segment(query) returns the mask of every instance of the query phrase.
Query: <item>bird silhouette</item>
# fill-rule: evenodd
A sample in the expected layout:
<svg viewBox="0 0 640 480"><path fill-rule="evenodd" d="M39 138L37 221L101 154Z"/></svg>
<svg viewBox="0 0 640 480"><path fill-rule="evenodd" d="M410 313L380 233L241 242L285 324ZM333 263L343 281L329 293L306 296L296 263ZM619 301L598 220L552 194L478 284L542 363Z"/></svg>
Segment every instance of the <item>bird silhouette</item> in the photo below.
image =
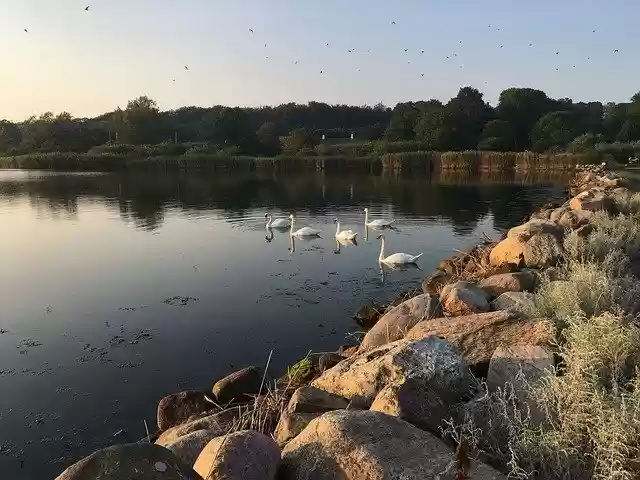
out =
<svg viewBox="0 0 640 480"><path fill-rule="evenodd" d="M324 71L320 70L320 74L323 74L323 72Z"/></svg>
<svg viewBox="0 0 640 480"><path fill-rule="evenodd" d="M596 32L595 28L592 32L592 33L596 33Z"/></svg>
<svg viewBox="0 0 640 480"><path fill-rule="evenodd" d="M423 77L426 75L423 73L420 75Z"/></svg>
<svg viewBox="0 0 640 480"><path fill-rule="evenodd" d="M425 52L425 50L421 50L421 54L424 54Z"/></svg>
<svg viewBox="0 0 640 480"><path fill-rule="evenodd" d="M28 31L25 27L24 32L27 33L28 33Z"/></svg>
<svg viewBox="0 0 640 480"><path fill-rule="evenodd" d="M86 6L85 9L85 11L89 11L90 7L91 6Z"/></svg>
<svg viewBox="0 0 640 480"><path fill-rule="evenodd" d="M555 55L559 55L559 52L556 52Z"/></svg>
<svg viewBox="0 0 640 480"><path fill-rule="evenodd" d="M326 43L327 48L330 44L328 43Z"/></svg>
<svg viewBox="0 0 640 480"><path fill-rule="evenodd" d="M265 42L264 47L267 48L267 44Z"/></svg>
<svg viewBox="0 0 640 480"><path fill-rule="evenodd" d="M391 24L395 25L397 23L395 21L391 21Z"/></svg>
<svg viewBox="0 0 640 480"><path fill-rule="evenodd" d="M615 48L614 53L618 53L619 51L620 50L616 49Z"/></svg>
<svg viewBox="0 0 640 480"><path fill-rule="evenodd" d="M250 28L249 27L249 32L252 33L254 33L254 30Z"/></svg>
<svg viewBox="0 0 640 480"><path fill-rule="evenodd" d="M171 80L174 82L177 80L175 79Z"/></svg>
<svg viewBox="0 0 640 480"><path fill-rule="evenodd" d="M184 65L185 70L189 71L189 67L185 65L185 67Z"/></svg>
<svg viewBox="0 0 640 480"><path fill-rule="evenodd" d="M530 42L529 47L532 47L533 45L533 43L531 43Z"/></svg>
<svg viewBox="0 0 640 480"><path fill-rule="evenodd" d="M501 50L503 47L503 45L500 45Z"/></svg>
<svg viewBox="0 0 640 480"><path fill-rule="evenodd" d="M463 41L459 41L459 44L463 44Z"/></svg>
<svg viewBox="0 0 640 480"><path fill-rule="evenodd" d="M352 50L350 49L349 48L348 53L352 53Z"/></svg>
<svg viewBox="0 0 640 480"><path fill-rule="evenodd" d="M404 52L408 52L408 49L404 49Z"/></svg>
<svg viewBox="0 0 640 480"><path fill-rule="evenodd" d="M300 62L297 60L293 63L296 65Z"/></svg>

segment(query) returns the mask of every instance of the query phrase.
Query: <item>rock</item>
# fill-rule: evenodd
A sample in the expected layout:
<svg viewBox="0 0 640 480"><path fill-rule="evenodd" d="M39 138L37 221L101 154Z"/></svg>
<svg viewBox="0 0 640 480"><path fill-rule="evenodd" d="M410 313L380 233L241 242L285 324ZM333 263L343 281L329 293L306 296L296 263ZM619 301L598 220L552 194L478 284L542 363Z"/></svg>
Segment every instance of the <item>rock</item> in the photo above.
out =
<svg viewBox="0 0 640 480"><path fill-rule="evenodd" d="M221 412L193 419L178 426L169 429L163 432L158 438L155 443L161 446L166 446L175 443L181 438L193 432L202 430L217 431L222 436L233 423L247 408L236 407L225 410Z"/></svg>
<svg viewBox="0 0 640 480"><path fill-rule="evenodd" d="M563 247L553 235L545 233L533 235L526 243L523 250L525 263L529 267L533 267L544 268L557 265L561 259L563 254Z"/></svg>
<svg viewBox="0 0 640 480"><path fill-rule="evenodd" d="M564 232L563 228L549 220L539 219L532 219L524 224L514 227L508 231L507 238L514 238L519 240L522 242L526 242L535 235L540 234L549 234L561 239L563 238Z"/></svg>
<svg viewBox="0 0 640 480"><path fill-rule="evenodd" d="M532 214L530 218L535 219L550 220L551 213L555 210L552 208L544 208Z"/></svg>
<svg viewBox="0 0 640 480"><path fill-rule="evenodd" d="M346 398L361 396L372 402L380 391L388 385L396 384L400 385L412 379L431 388L435 393L445 398L462 398L475 388L476 382L467 365L453 346L447 342L435 337L412 341L400 340L353 356L325 372L312 382L313 386ZM428 320L420 323L428 323L435 320Z"/></svg>
<svg viewBox="0 0 640 480"><path fill-rule="evenodd" d="M353 318L360 325L367 330L373 327L385 310L381 306L367 304L362 306L356 313Z"/></svg>
<svg viewBox="0 0 640 480"><path fill-rule="evenodd" d="M538 408L537 404L530 396L530 388L536 386L545 377L553 373L554 361L553 354L546 348L535 345L520 345L508 347L498 347L491 358L486 383L490 392L496 392L498 388L505 389L505 383L510 383L513 387L513 391L518 401L520 407L524 412L528 407L534 423L539 424L544 420L544 415Z"/></svg>
<svg viewBox="0 0 640 480"><path fill-rule="evenodd" d="M185 391L166 396L159 402L157 410L157 424L160 432L182 423L190 417L206 412L215 408L213 404L207 401L203 392L193 391Z"/></svg>
<svg viewBox="0 0 640 480"><path fill-rule="evenodd" d="M562 206L553 210L549 218L550 222L558 223L563 214L572 210L567 206Z"/></svg>
<svg viewBox="0 0 640 480"><path fill-rule="evenodd" d="M494 310L509 310L517 312L526 313L533 312L535 308L535 295L528 292L505 292L491 302L491 308Z"/></svg>
<svg viewBox="0 0 640 480"><path fill-rule="evenodd" d="M203 430L198 430L180 437L173 442L165 444L164 447L168 449L187 465L193 465L202 450L207 444L211 440L226 433L217 429Z"/></svg>
<svg viewBox="0 0 640 480"><path fill-rule="evenodd" d="M250 366L229 375L215 383L212 390L220 404L226 404L234 402L246 402L251 400L251 395L258 394L262 381L262 373L260 368L255 366Z"/></svg>
<svg viewBox="0 0 640 480"><path fill-rule="evenodd" d="M493 353L498 346L529 345L546 345L552 340L552 333L550 323L545 319L524 319L515 313L507 311L497 311L466 316L425 321L418 324L407 334L404 341L423 339L432 336L440 337L455 345L474 371L480 373L485 372Z"/></svg>
<svg viewBox="0 0 640 480"><path fill-rule="evenodd" d="M490 256L490 261L491 265L498 266L507 263L519 264L523 257L523 250L525 242L513 237L507 237L507 238L498 243L491 251Z"/></svg>
<svg viewBox="0 0 640 480"><path fill-rule="evenodd" d="M442 288L450 282L452 278L450 275L442 271L437 270L434 274L424 279L422 283L422 289L425 294L432 295L440 295Z"/></svg>
<svg viewBox="0 0 640 480"><path fill-rule="evenodd" d="M365 336L360 346L359 351L367 350L402 338L414 325L423 320L442 316L442 310L440 306L440 300L436 297L431 296L427 294L422 294L408 300L388 311Z"/></svg>
<svg viewBox="0 0 640 480"><path fill-rule="evenodd" d="M339 354L344 357L349 357L358 352L359 347L358 345L354 345L352 346L341 346L338 351Z"/></svg>
<svg viewBox="0 0 640 480"><path fill-rule="evenodd" d="M156 445L148 444L130 444L116 445L97 451L66 469L56 480L117 480L130 479L159 480L202 480L200 476L167 449Z"/></svg>
<svg viewBox="0 0 640 480"><path fill-rule="evenodd" d="M588 224L593 214L593 212L586 210L568 210L563 214L559 220L559 224L567 228L571 229L575 229L581 226Z"/></svg>
<svg viewBox="0 0 640 480"><path fill-rule="evenodd" d="M318 368L320 372L322 372L334 366L338 363L346 358L340 354L329 352L321 354L318 360Z"/></svg>
<svg viewBox="0 0 640 480"><path fill-rule="evenodd" d="M279 420L274 433L274 438L281 447L301 432L311 420L328 411L347 408L349 402L346 398L326 392L317 388L309 386L304 386L297 389L292 396L286 408L283 412Z"/></svg>
<svg viewBox="0 0 640 480"><path fill-rule="evenodd" d="M278 446L270 437L254 431L244 430L213 439L207 444L198 457L193 468L206 480L271 480L275 478L280 458L280 450Z"/></svg>
<svg viewBox="0 0 640 480"><path fill-rule="evenodd" d="M594 226L590 224L586 224L574 230L574 232L577 236L581 238L585 238L593 232L595 228Z"/></svg>
<svg viewBox="0 0 640 480"><path fill-rule="evenodd" d="M371 400L366 398L362 396L355 396L350 400L346 410L369 410L372 404Z"/></svg>
<svg viewBox="0 0 640 480"><path fill-rule="evenodd" d="M514 292L531 291L535 288L536 280L537 280L536 275L532 272L526 270L518 272L501 274L491 276L481 281L479 285L485 292L492 296L496 297L506 292Z"/></svg>
<svg viewBox="0 0 640 480"><path fill-rule="evenodd" d="M443 426L443 421L451 418L458 419L458 412L461 406L469 399L466 395L461 398L444 398L434 392L423 384L411 380L399 385L388 385L379 392L370 407L370 411L376 411L400 418L420 428L440 435L440 427Z"/></svg>
<svg viewBox="0 0 640 480"><path fill-rule="evenodd" d="M287 445L283 451L279 479L284 480L312 479L317 480L385 480L398 479L411 480L436 479L446 470L453 457L453 449L432 434L421 430L400 419L377 412L340 410L328 413L312 421L303 432ZM476 480L506 480L506 477L484 464L472 462L468 478ZM443 478L452 479L453 475Z"/></svg>
<svg viewBox="0 0 640 480"><path fill-rule="evenodd" d="M612 199L607 197L604 193L591 190L587 190L580 193L574 197L569 202L571 209L579 211L583 210L596 211L604 210L610 213L615 213L615 203Z"/></svg>
<svg viewBox="0 0 640 480"><path fill-rule="evenodd" d="M473 283L465 281L459 281L443 288L440 296L440 300L445 310L452 315L456 316L488 311L490 307L489 304L489 295L477 285Z"/></svg>

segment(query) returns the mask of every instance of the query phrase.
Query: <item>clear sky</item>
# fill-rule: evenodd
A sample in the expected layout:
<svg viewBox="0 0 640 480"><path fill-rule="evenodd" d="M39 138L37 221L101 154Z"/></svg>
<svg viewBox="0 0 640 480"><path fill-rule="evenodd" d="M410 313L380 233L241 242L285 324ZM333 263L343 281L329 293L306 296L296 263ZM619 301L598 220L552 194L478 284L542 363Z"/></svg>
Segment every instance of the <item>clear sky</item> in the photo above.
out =
<svg viewBox="0 0 640 480"><path fill-rule="evenodd" d="M640 2L633 0L455 0L0 0L0 117L18 121L45 111L68 111L75 116L93 116L125 105L128 100L144 94L156 100L163 110L188 105L210 106L216 104L255 106L314 100L332 103L369 104L438 98L446 101L463 85L475 86L484 92L487 100L494 104L501 90L512 85L540 88L553 97L570 97L576 100L625 101L640 88L640 65L638 61Z"/></svg>

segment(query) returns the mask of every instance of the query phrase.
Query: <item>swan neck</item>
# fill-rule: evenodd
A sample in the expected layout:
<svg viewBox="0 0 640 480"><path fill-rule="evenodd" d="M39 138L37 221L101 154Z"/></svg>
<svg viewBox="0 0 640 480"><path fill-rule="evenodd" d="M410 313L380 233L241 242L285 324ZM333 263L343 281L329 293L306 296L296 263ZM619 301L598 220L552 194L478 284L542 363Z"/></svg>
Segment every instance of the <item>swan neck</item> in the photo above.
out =
<svg viewBox="0 0 640 480"><path fill-rule="evenodd" d="M365 210L365 224L367 224L369 222L368 217L369 219L369 214L368 210L369 209Z"/></svg>
<svg viewBox="0 0 640 480"><path fill-rule="evenodd" d="M338 222L336 222L336 234L337 236L340 232L340 223Z"/></svg>
<svg viewBox="0 0 640 480"><path fill-rule="evenodd" d="M294 222L295 222L294 218L291 218L290 229L291 234L293 234L294 230Z"/></svg>
<svg viewBox="0 0 640 480"><path fill-rule="evenodd" d="M272 223L272 216L270 215L267 216L267 221L266 228L270 228Z"/></svg>
<svg viewBox="0 0 640 480"><path fill-rule="evenodd" d="M379 258L379 261L382 261L385 257L385 240L383 236L381 239L381 246Z"/></svg>

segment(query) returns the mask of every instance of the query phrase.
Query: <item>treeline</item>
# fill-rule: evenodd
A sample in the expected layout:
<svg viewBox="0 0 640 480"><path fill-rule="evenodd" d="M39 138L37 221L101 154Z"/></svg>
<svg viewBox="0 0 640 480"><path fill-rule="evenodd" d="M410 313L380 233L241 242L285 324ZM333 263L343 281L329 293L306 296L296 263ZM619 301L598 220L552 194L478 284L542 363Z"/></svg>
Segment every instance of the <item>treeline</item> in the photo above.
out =
<svg viewBox="0 0 640 480"><path fill-rule="evenodd" d="M640 92L627 103L574 102L570 99L552 99L539 89L511 88L502 92L497 107L490 106L476 88L464 87L446 104L436 100L400 103L391 109L383 105L365 106L331 105L315 102L304 105L291 103L273 107L250 108L212 107L188 107L161 112L155 101L145 96L129 101L126 107L92 118L74 118L66 112L56 115L49 112L20 123L0 121L0 153L6 155L54 152L87 152L98 155L138 156L175 155L244 155L265 156L288 155L324 155L366 156L407 151L459 151L468 150L591 153L608 153L618 158L634 154L640 150Z"/></svg>

